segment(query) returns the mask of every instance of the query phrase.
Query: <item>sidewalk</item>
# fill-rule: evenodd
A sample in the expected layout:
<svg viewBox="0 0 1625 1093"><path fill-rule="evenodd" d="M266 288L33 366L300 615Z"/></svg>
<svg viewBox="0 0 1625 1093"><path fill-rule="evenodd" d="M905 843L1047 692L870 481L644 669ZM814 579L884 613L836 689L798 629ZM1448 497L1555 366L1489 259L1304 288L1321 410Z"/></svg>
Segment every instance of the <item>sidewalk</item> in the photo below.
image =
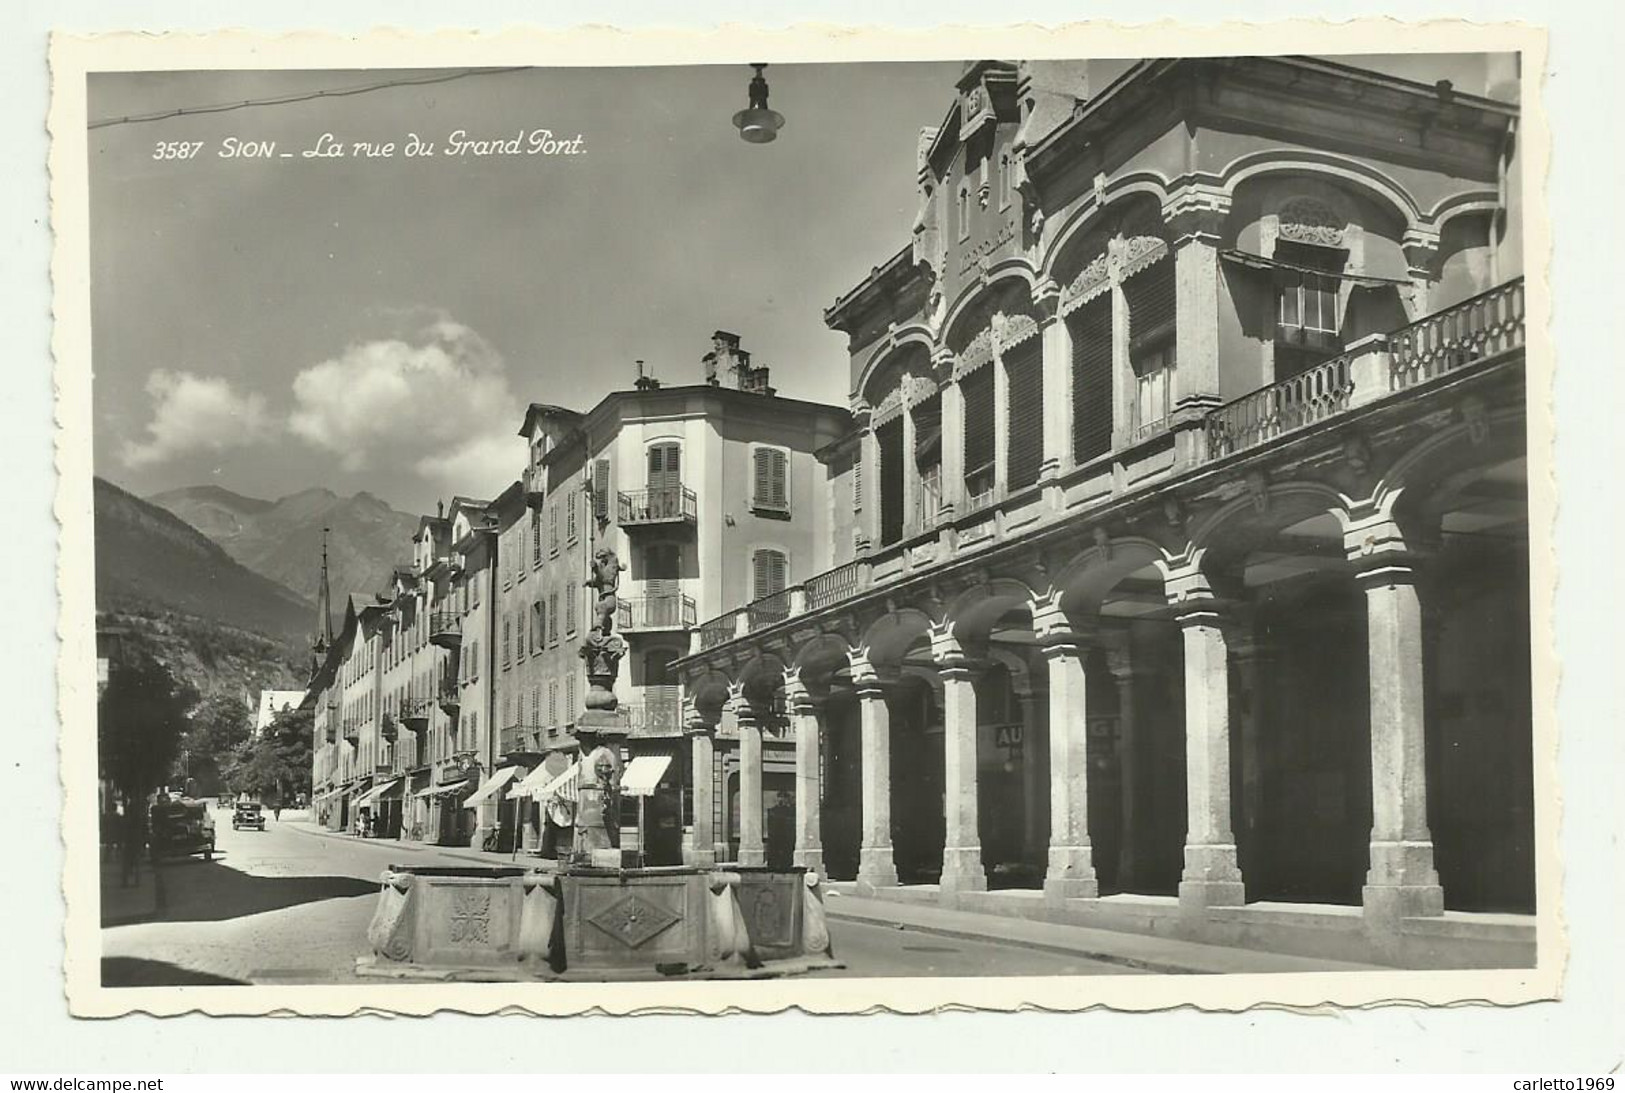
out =
<svg viewBox="0 0 1625 1093"><path fill-rule="evenodd" d="M824 903L828 919L867 923L952 938L1018 945L1025 948L1112 963L1158 973L1213 974L1393 970L1373 965L1323 960L1123 932L865 898L836 889L829 892Z"/></svg>
<svg viewBox="0 0 1625 1093"><path fill-rule="evenodd" d="M143 855L137 864L132 886L122 885L122 869L118 860L103 861L100 867L101 927L105 928L145 921L157 916L164 906L162 877L160 872Z"/></svg>
<svg viewBox="0 0 1625 1093"><path fill-rule="evenodd" d="M449 846L386 838L367 838L348 832L330 830L311 820L289 821L285 819L281 826L307 835L343 839L375 847L396 849L409 853L429 853L470 861L482 865L520 867L537 863L538 859L522 851L516 857L509 853L485 852L461 846Z"/></svg>

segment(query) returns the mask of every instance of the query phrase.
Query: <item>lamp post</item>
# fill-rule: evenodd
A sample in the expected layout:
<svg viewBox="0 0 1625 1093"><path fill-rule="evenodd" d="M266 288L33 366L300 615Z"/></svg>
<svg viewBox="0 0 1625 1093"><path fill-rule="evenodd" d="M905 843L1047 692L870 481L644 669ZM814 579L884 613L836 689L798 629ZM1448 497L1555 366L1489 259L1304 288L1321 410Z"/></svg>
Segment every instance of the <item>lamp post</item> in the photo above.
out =
<svg viewBox="0 0 1625 1093"><path fill-rule="evenodd" d="M768 107L769 86L763 74L767 63L752 63L755 73L748 87L748 107L733 115L733 123L745 141L758 144L769 143L776 139L777 132L784 124L783 116Z"/></svg>

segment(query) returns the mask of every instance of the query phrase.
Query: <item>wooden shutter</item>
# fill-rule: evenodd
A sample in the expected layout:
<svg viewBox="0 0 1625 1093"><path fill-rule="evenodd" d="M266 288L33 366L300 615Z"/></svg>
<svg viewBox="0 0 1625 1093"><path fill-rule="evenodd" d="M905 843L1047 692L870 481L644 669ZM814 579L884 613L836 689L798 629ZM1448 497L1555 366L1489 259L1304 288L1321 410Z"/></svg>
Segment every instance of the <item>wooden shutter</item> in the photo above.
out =
<svg viewBox="0 0 1625 1093"><path fill-rule="evenodd" d="M1108 293L1086 303L1067 318L1072 341L1073 415L1073 443L1075 460L1081 464L1110 452L1113 426L1113 396L1112 299Z"/></svg>
<svg viewBox="0 0 1625 1093"><path fill-rule="evenodd" d="M787 474L787 458L784 452L775 448L758 447L753 453L753 506L779 512L788 511Z"/></svg>
<svg viewBox="0 0 1625 1093"><path fill-rule="evenodd" d="M550 643L556 642L558 637L559 616L558 605L558 594L555 590L549 597L548 618L549 631L548 638Z"/></svg>
<svg viewBox="0 0 1625 1093"><path fill-rule="evenodd" d="M1123 291L1128 305L1131 354L1152 344L1173 337L1176 317L1176 285L1174 262L1170 259L1164 259L1123 281Z"/></svg>
<svg viewBox="0 0 1625 1093"><path fill-rule="evenodd" d="M902 418L897 418L880 426L876 431L879 452L880 472L879 490L880 536L882 544L889 544L901 540L903 527L904 452L903 447Z"/></svg>
<svg viewBox="0 0 1625 1093"><path fill-rule="evenodd" d="M648 451L648 470L647 485L651 489L680 485L680 447L673 443L651 445Z"/></svg>
<svg viewBox="0 0 1625 1093"><path fill-rule="evenodd" d="M964 407L964 469L968 475L994 462L995 438L994 385L991 365L985 365L962 378L961 384Z"/></svg>
<svg viewBox="0 0 1625 1093"><path fill-rule="evenodd" d="M753 599L760 599L784 591L787 579L787 567L785 555L780 551L768 549L760 549L753 554L753 578L754 592Z"/></svg>
<svg viewBox="0 0 1625 1093"><path fill-rule="evenodd" d="M1043 458L1043 385L1041 339L1033 337L1006 351L1004 360L1008 381L1007 459L1009 488L1016 491L1037 482Z"/></svg>
<svg viewBox="0 0 1625 1093"><path fill-rule="evenodd" d="M857 512L862 510L864 501L864 466L861 458L854 460L852 470L854 508Z"/></svg>
<svg viewBox="0 0 1625 1093"><path fill-rule="evenodd" d="M567 589L565 593L565 629L567 634L575 632L577 624L577 604L579 596L574 589Z"/></svg>
<svg viewBox="0 0 1625 1093"><path fill-rule="evenodd" d="M541 649L545 641L545 607L543 601L539 599L532 604L531 625L532 623L531 642L532 648L537 650Z"/></svg>
<svg viewBox="0 0 1625 1093"><path fill-rule="evenodd" d="M596 520L603 521L608 520L609 506L609 462L605 459L595 459L593 465L592 490L593 496L594 516Z"/></svg>

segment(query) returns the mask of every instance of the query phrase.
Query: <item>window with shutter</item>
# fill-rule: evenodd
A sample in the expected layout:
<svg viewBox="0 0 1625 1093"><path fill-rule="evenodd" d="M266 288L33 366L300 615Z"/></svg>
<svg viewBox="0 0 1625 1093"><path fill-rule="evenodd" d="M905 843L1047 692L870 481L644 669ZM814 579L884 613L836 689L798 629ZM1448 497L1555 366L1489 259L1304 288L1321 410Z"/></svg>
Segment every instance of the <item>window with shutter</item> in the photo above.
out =
<svg viewBox="0 0 1625 1093"><path fill-rule="evenodd" d="M1041 340L1037 337L1031 337L1003 353L1003 362L1006 369L1008 396L1007 445L1008 485L1012 491L1036 484L1043 459L1043 386Z"/></svg>
<svg viewBox="0 0 1625 1093"><path fill-rule="evenodd" d="M559 506L556 500L549 508L549 552L552 556L559 552Z"/></svg>
<svg viewBox="0 0 1625 1093"><path fill-rule="evenodd" d="M788 497L788 458L786 452L778 448L758 447L753 451L753 508L761 512L772 514L785 514L789 512Z"/></svg>
<svg viewBox="0 0 1625 1093"><path fill-rule="evenodd" d="M515 654L516 660L523 660L527 654L527 634L528 626L524 611L521 609L516 612L515 625Z"/></svg>
<svg viewBox="0 0 1625 1093"><path fill-rule="evenodd" d="M558 639L559 613L558 604L558 593L555 591L549 595L548 604L548 621L549 627L548 636L549 644L555 644Z"/></svg>
<svg viewBox="0 0 1625 1093"><path fill-rule="evenodd" d="M855 459L853 464L852 475L854 506L855 511L861 512L864 504L864 466L861 459Z"/></svg>
<svg viewBox="0 0 1625 1093"><path fill-rule="evenodd" d="M502 664L505 671L511 666L512 645L511 638L511 621L504 612L502 631Z"/></svg>
<svg viewBox="0 0 1625 1093"><path fill-rule="evenodd" d="M1134 397L1131 401L1129 425L1136 440L1150 435L1165 424L1172 409L1173 388L1177 370L1176 343L1176 286L1173 260L1165 258L1127 279L1123 286L1129 314L1130 359L1135 381Z"/></svg>
<svg viewBox="0 0 1625 1093"><path fill-rule="evenodd" d="M1112 301L1109 293L1088 301L1067 317L1072 343L1073 401L1073 444L1075 461L1082 464L1108 453L1111 448L1113 421L1113 393Z"/></svg>
<svg viewBox="0 0 1625 1093"><path fill-rule="evenodd" d="M533 567L540 567L542 556L541 510L533 510L531 514L531 560Z"/></svg>
<svg viewBox="0 0 1625 1093"><path fill-rule="evenodd" d="M531 605L531 645L534 650L540 651L545 641L545 609L543 600L539 599Z"/></svg>
<svg viewBox="0 0 1625 1093"><path fill-rule="evenodd" d="M760 599L783 592L787 584L787 557L782 551L770 549L758 549L753 556L753 599Z"/></svg>
<svg viewBox="0 0 1625 1093"><path fill-rule="evenodd" d="M964 408L964 474L966 501L969 508L974 509L990 502L993 494L995 462L995 428L994 379L991 365L985 365L968 374L960 381Z"/></svg>
<svg viewBox="0 0 1625 1093"><path fill-rule="evenodd" d="M902 537L904 517L903 500L905 457L903 447L902 418L896 418L880 426L876 431L879 460L879 491L880 539L883 546L899 541Z"/></svg>
<svg viewBox="0 0 1625 1093"><path fill-rule="evenodd" d="M609 461L605 459L595 459L593 465L592 490L593 498L594 518L601 522L608 519L609 507Z"/></svg>
<svg viewBox="0 0 1625 1093"><path fill-rule="evenodd" d="M573 671L566 679L566 692L564 718L567 722L575 720L576 706L576 679Z"/></svg>
<svg viewBox="0 0 1625 1093"><path fill-rule="evenodd" d="M565 631L568 636L576 633L577 619L577 604L580 596L573 590L567 590L565 594Z"/></svg>
<svg viewBox="0 0 1625 1093"><path fill-rule="evenodd" d="M578 540L577 513L578 506L576 492L572 489L565 495L566 515L566 539L568 543L574 543Z"/></svg>

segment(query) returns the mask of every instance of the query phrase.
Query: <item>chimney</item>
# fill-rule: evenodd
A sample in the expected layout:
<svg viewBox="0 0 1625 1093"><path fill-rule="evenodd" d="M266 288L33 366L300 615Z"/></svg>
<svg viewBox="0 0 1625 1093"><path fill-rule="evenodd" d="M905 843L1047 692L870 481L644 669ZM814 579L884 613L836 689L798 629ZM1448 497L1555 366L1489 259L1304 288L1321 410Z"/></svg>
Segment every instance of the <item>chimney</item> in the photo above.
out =
<svg viewBox="0 0 1625 1093"><path fill-rule="evenodd" d="M720 377L725 371L732 387L738 390L770 395L775 392L768 385L768 370L765 366L752 367L750 353L741 349L739 335L720 330L713 332L712 350L704 358L706 382L713 386L721 384Z"/></svg>
<svg viewBox="0 0 1625 1093"><path fill-rule="evenodd" d="M635 388L640 391L659 389L660 382L646 371L645 362L641 359L636 361L636 373Z"/></svg>

